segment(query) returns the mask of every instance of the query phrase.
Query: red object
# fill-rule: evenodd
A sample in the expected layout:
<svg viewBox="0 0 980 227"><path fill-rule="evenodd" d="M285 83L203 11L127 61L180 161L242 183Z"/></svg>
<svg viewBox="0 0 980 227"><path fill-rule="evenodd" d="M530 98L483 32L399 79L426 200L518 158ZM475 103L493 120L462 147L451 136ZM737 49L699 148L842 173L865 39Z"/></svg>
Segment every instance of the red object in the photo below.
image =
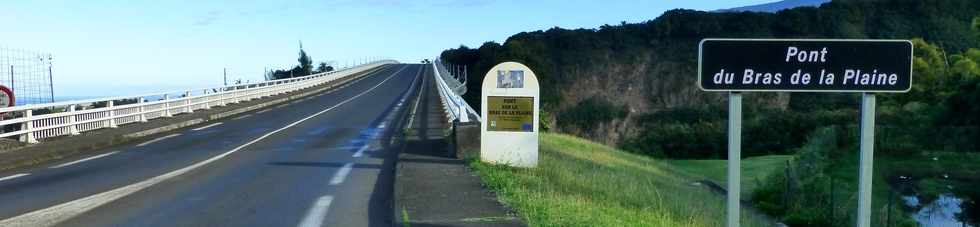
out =
<svg viewBox="0 0 980 227"><path fill-rule="evenodd" d="M0 85L0 92L3 92L7 97L9 102L7 107L11 107L15 105L15 99L13 91L5 86Z"/></svg>

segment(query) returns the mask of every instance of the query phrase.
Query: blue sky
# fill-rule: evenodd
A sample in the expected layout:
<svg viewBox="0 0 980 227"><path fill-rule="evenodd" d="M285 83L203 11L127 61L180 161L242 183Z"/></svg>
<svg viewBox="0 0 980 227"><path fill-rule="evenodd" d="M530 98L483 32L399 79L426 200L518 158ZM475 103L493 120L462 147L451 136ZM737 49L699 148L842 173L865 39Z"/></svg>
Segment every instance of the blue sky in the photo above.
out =
<svg viewBox="0 0 980 227"><path fill-rule="evenodd" d="M415 62L438 55L442 50L462 45L477 46L486 41L502 42L511 35L524 31L541 30L556 26L567 28L594 28L604 24L617 24L622 21L640 22L656 18L664 11L677 8L712 10L764 3L774 0L672 0L650 1L621 0L583 1L434 0L418 1L397 0L281 1L40 1L5 1L1 2L0 46L41 51L54 54L55 96L92 96L121 95L204 87L222 84L222 68L228 68L229 79L261 80L264 68L286 68L296 64L299 39L315 62L332 61L342 65L352 60L382 56L405 62Z"/></svg>

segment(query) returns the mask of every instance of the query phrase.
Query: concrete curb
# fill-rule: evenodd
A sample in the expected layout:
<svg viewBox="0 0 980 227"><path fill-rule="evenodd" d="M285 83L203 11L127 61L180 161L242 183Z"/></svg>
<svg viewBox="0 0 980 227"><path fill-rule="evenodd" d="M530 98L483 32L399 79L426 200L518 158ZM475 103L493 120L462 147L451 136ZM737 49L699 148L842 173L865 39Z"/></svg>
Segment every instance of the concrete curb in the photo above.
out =
<svg viewBox="0 0 980 227"><path fill-rule="evenodd" d="M413 92L416 94L413 100L407 102L411 105L406 105L404 111L409 113L404 115L400 122L399 128L401 131L396 133L402 143L398 153L393 159L394 163L392 170L393 172L393 179L391 192L392 198L391 208L392 212L392 226L399 227L404 226L401 207L403 207L400 201L401 195L403 193L400 189L403 183L399 180L399 170L403 164L399 161L407 146L405 146L405 141L409 136L405 134L405 132L411 130L412 125L406 122L407 119L416 117L414 112L415 106L419 104L416 100L423 98L422 89L424 85L422 83L423 79L420 79L417 88L413 88Z"/></svg>
<svg viewBox="0 0 980 227"><path fill-rule="evenodd" d="M345 78L302 90L298 93L294 92L246 101L215 108L207 111L220 111L204 116L194 117L177 122L130 133L112 135L111 130L125 130L142 126L147 123L124 125L117 129L103 129L93 133L73 136L60 137L50 140L50 143L68 143L61 146L44 146L44 143L20 147L0 152L0 171L7 171L26 168L52 161L79 155L100 149L140 140L211 121L221 120L232 116L284 103L323 92L362 78L376 71L383 69L386 64L351 75ZM69 140L73 137L83 137L91 139L73 143ZM185 116L179 115L172 118L189 118Z"/></svg>

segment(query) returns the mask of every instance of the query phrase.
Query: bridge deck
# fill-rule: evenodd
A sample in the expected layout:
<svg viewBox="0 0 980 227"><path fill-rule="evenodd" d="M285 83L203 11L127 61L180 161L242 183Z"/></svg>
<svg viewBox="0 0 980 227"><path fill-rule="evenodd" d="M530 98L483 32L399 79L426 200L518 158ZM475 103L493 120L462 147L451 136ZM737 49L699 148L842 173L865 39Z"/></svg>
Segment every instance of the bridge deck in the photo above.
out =
<svg viewBox="0 0 980 227"><path fill-rule="evenodd" d="M422 65L392 65L352 83L320 95L223 121L219 125L183 130L152 140L129 143L96 152L110 155L50 164L27 170L28 175L0 180L0 222L0 226L289 226L306 224L336 226L390 226L391 186L395 155L400 149L399 143L392 143L391 136L399 132L401 121L413 93L410 87L418 77Z"/></svg>

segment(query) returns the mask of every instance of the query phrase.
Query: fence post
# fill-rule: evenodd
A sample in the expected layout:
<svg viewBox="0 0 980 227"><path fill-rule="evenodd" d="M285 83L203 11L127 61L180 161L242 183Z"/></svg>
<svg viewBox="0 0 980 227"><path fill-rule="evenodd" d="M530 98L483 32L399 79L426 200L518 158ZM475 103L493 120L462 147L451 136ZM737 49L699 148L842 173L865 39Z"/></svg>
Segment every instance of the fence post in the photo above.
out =
<svg viewBox="0 0 980 227"><path fill-rule="evenodd" d="M193 113L194 109L193 110L193 106L191 106L191 95L190 91L185 91L184 97L185 99L186 112L189 113Z"/></svg>
<svg viewBox="0 0 980 227"><path fill-rule="evenodd" d="M138 109L139 112L138 119L139 122L146 122L148 121L145 113L145 106L142 104L145 102L145 98L143 97L139 97L137 102L139 106Z"/></svg>
<svg viewBox="0 0 980 227"><path fill-rule="evenodd" d="M458 112L460 116L460 122L467 123L465 122L469 122L469 118L468 113L466 108L465 108L463 103L460 102L463 100L458 100L456 97L452 98L457 100L454 101L457 103L455 103L458 108Z"/></svg>
<svg viewBox="0 0 980 227"><path fill-rule="evenodd" d="M203 109L207 110L211 108L210 105L210 95L209 97L207 91L209 90L205 89L203 91L203 96L204 102Z"/></svg>
<svg viewBox="0 0 980 227"><path fill-rule="evenodd" d="M31 143L35 143L39 142L35 139L34 133L30 131L33 129L33 120L29 120L23 123L22 131L23 130L27 131L27 133L26 134L22 134L21 138L22 142ZM33 114L31 109L26 109L25 112L24 117L27 118L31 118Z"/></svg>
<svg viewBox="0 0 980 227"><path fill-rule="evenodd" d="M230 95L230 101L227 103L237 103L239 102L238 91L238 87L236 86L230 87L230 90L228 91L228 95Z"/></svg>
<svg viewBox="0 0 980 227"><path fill-rule="evenodd" d="M73 135L78 135L79 131L77 125L75 124L77 116L77 115L72 114L68 116L68 120L70 125L70 134ZM69 106L69 113L71 113L75 112L77 108L77 104L74 104Z"/></svg>
<svg viewBox="0 0 980 227"><path fill-rule="evenodd" d="M116 123L116 121L114 117L115 116L114 112L116 111L112 110L114 106L114 100L109 100L107 103L107 107L109 114L109 128L116 128L118 127Z"/></svg>
<svg viewBox="0 0 980 227"><path fill-rule="evenodd" d="M784 169L784 186L783 201L784 209L789 209L790 207L790 199L789 199L791 187L790 181L791 179L790 164L791 166L790 161L787 160Z"/></svg>
<svg viewBox="0 0 980 227"><path fill-rule="evenodd" d="M217 93L216 97L218 98L216 105L221 106L225 106L225 100L227 92L226 91L227 88L221 88L220 90L216 90L215 93Z"/></svg>
<svg viewBox="0 0 980 227"><path fill-rule="evenodd" d="M830 202L831 222L832 226L836 224L837 223L836 214L835 193L835 181L833 176L830 176Z"/></svg>
<svg viewBox="0 0 980 227"><path fill-rule="evenodd" d="M894 196L893 193L894 193L893 190L888 190L889 192L888 205L887 203L886 210L885 225L886 227L890 227L891 225L891 209L893 201Z"/></svg>
<svg viewBox="0 0 980 227"><path fill-rule="evenodd" d="M169 94L165 94L164 97L164 112L163 116L166 117L170 117L172 116L170 108Z"/></svg>

